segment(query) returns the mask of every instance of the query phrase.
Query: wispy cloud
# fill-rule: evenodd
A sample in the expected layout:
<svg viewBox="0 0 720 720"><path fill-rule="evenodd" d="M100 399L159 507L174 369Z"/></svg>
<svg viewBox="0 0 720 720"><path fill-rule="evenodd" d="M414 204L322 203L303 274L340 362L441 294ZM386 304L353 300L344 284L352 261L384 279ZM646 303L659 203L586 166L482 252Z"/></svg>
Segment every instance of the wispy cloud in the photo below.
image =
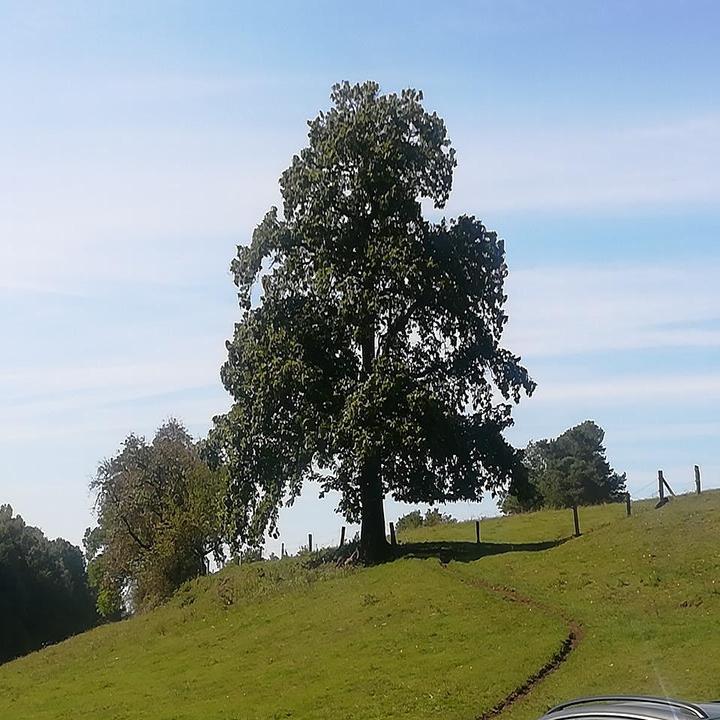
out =
<svg viewBox="0 0 720 720"><path fill-rule="evenodd" d="M174 356L163 362L140 362L107 366L97 365L72 368L52 369L45 366L30 370L3 371L0 375L0 438L3 445L31 439L38 443L51 438L65 437L77 442L89 435L106 435L112 431L118 432L117 443L130 431L152 432L152 425L172 414L195 426L208 427L213 415L225 410L230 400L219 380L222 346L193 357Z"/></svg>
<svg viewBox="0 0 720 720"><path fill-rule="evenodd" d="M64 395L78 397L89 392L101 392L108 398L122 396L128 393L140 394L150 391L158 393L169 392L185 387L203 386L218 376L219 362L223 355L221 347L194 357L185 357L169 354L163 361L159 360L110 365L80 365L50 369L44 365L30 369L0 370L0 392L5 405L20 404L39 398L45 403L50 396Z"/></svg>
<svg viewBox="0 0 720 720"><path fill-rule="evenodd" d="M577 123L531 128L527 126L497 127L485 120L454 135L460 159L451 207L466 211L475 208L483 213L512 210L591 211L717 204L720 199L720 115L679 117L671 123L630 124L608 128L602 125L578 127Z"/></svg>
<svg viewBox="0 0 720 720"><path fill-rule="evenodd" d="M259 167L257 154L250 151L243 157L243 147L226 151L215 142L199 143L194 139L151 136L136 137L133 142L116 138L86 137L84 150L72 144L61 151L34 152L28 159L7 152L0 180L0 288L69 290L95 283L120 282L179 283L191 281L210 258L218 260L225 271L234 242L244 242L269 205L277 200L277 177L283 165Z"/></svg>
<svg viewBox="0 0 720 720"><path fill-rule="evenodd" d="M714 347L720 345L720 297L717 288L720 266L711 262L700 267L675 265L560 266L512 271L508 280L508 311L510 319L506 336L508 345L527 357L549 357L603 351L676 347Z"/></svg>
<svg viewBox="0 0 720 720"><path fill-rule="evenodd" d="M98 78L89 72L73 82L73 97L67 98L65 84L49 83L57 96L18 104L13 85L0 89L0 97L9 107L30 106L44 119L52 108L73 108L66 126L25 127L27 117L17 127L5 128L0 141L0 238L0 287L64 290L86 277L156 280L176 277L195 265L198 254L188 260L193 242L199 246L218 236L244 242L269 205L279 201L277 178L296 151L306 143L304 120L326 102L326 81L316 82L319 107L297 107L297 119L266 126L244 122L242 113L227 115L227 104L258 102L252 92L259 91L266 115L270 116L279 79L273 76L159 72ZM718 204L720 200L720 115L678 116L666 123L567 124L506 126L484 116L479 124L451 129L460 159L448 212L474 212L484 215L511 210L575 211ZM208 95L220 104L206 107L202 100ZM110 113L103 103L116 103Z"/></svg>
<svg viewBox="0 0 720 720"><path fill-rule="evenodd" d="M551 380L540 383L534 400L541 403L581 404L591 400L594 406L605 406L610 405L614 407L642 402L644 406L667 405L681 400L686 403L695 402L713 402L720 399L720 372L701 375L683 375L681 370L678 374L658 375L636 375L607 377L586 381L573 381Z"/></svg>
<svg viewBox="0 0 720 720"><path fill-rule="evenodd" d="M101 445L105 454L112 452L129 433L151 436L160 424L171 416L181 420L195 437L203 436L211 426L213 416L227 411L231 399L218 384L192 387L179 387L169 392L131 393L112 399L94 394L68 399L59 398L0 410L0 445L7 456L27 452L27 445L37 447L64 441L71 447ZM92 469L93 463L99 460L88 455L85 470Z"/></svg>

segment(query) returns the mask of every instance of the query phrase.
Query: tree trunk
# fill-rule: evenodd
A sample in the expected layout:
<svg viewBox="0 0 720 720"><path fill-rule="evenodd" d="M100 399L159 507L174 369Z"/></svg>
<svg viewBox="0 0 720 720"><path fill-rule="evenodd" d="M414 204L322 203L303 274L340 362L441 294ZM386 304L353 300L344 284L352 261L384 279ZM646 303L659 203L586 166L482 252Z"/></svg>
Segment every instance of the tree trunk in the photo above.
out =
<svg viewBox="0 0 720 720"><path fill-rule="evenodd" d="M389 556L389 546L386 539L381 471L381 458L376 453L362 460L360 476L361 506L361 531L360 554L363 561L371 564L384 561ZM371 325L364 334L361 345L362 357L361 380L366 381L371 375L375 358L375 334L374 329Z"/></svg>
<svg viewBox="0 0 720 720"><path fill-rule="evenodd" d="M389 546L386 540L382 485L379 458L373 457L364 461L361 473L361 532L360 553L364 562L372 564L386 560L389 554Z"/></svg>

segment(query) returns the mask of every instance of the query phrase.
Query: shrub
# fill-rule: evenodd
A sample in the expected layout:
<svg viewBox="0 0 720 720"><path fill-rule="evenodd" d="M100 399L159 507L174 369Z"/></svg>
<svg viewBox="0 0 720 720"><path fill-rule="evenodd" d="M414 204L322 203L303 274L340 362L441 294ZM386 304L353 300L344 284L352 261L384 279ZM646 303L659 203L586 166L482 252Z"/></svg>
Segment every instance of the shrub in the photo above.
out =
<svg viewBox="0 0 720 720"><path fill-rule="evenodd" d="M427 527L447 523L453 523L457 520L450 515L442 513L436 508L427 509L424 518L420 510L416 510L400 517L397 521L395 526L398 533L401 533L411 529L424 526Z"/></svg>
<svg viewBox="0 0 720 720"><path fill-rule="evenodd" d="M431 526L457 522L454 518L448 514L443 514L436 508L432 508L427 510L422 524L425 526Z"/></svg>
<svg viewBox="0 0 720 720"><path fill-rule="evenodd" d="M423 518L421 513L418 509L398 518L395 526L398 533L399 532L403 532L415 528L423 526Z"/></svg>

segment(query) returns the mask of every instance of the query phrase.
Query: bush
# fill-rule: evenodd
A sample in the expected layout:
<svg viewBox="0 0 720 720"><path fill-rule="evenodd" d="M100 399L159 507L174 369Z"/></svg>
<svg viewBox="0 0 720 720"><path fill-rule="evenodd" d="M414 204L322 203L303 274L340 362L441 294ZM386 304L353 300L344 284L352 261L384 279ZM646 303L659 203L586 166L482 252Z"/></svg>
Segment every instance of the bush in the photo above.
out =
<svg viewBox="0 0 720 720"><path fill-rule="evenodd" d="M451 515L441 513L437 508L432 508L427 510L424 518L420 510L413 511L399 518L395 526L398 533L401 533L411 529L424 526L427 527L441 524L457 522Z"/></svg>
<svg viewBox="0 0 720 720"><path fill-rule="evenodd" d="M398 518L395 526L398 533L422 526L423 524L423 518L421 513L418 509Z"/></svg>
<svg viewBox="0 0 720 720"><path fill-rule="evenodd" d="M431 526L457 522L451 515L441 513L437 508L427 509L425 517L422 524L425 526Z"/></svg>

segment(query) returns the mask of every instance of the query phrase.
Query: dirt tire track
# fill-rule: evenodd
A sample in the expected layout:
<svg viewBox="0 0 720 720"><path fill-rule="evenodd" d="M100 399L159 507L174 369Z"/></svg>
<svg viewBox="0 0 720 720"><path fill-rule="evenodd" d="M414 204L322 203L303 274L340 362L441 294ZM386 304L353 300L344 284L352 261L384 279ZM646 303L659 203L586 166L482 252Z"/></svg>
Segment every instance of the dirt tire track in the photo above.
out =
<svg viewBox="0 0 720 720"><path fill-rule="evenodd" d="M549 615L561 618L567 626L567 634L559 648L548 661L492 708L477 716L475 720L491 720L516 703L529 695L537 685L562 665L583 639L584 630L581 624L570 618L563 612L542 602L521 594L515 589L499 585L495 585L481 578L475 577L467 577L456 572L450 571L459 580L481 588L491 593L501 596L504 600L525 605L531 607ZM441 563L444 568L449 569L447 564Z"/></svg>

